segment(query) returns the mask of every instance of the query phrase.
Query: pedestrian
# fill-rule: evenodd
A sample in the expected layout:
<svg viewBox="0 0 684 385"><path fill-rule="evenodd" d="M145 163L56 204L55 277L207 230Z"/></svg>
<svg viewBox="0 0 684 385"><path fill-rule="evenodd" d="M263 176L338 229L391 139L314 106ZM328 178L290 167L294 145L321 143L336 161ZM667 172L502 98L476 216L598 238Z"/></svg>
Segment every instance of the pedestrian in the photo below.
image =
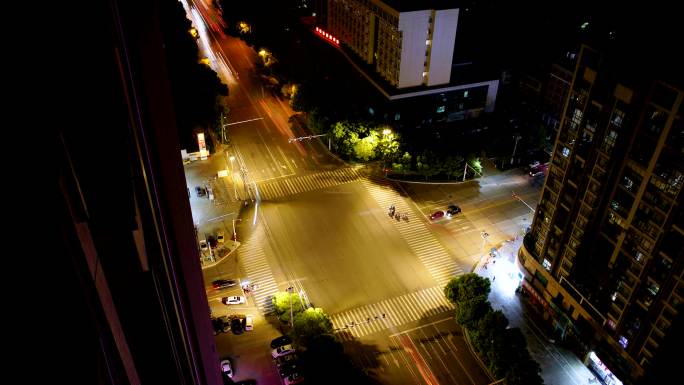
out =
<svg viewBox="0 0 684 385"><path fill-rule="evenodd" d="M497 280L496 279L496 276L493 276L492 282L493 281Z"/></svg>

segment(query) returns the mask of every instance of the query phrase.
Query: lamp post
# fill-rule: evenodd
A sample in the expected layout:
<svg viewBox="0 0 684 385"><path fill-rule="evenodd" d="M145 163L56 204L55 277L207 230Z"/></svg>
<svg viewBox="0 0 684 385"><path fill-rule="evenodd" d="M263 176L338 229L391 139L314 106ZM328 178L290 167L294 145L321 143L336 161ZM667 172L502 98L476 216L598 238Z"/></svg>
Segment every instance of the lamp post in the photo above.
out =
<svg viewBox="0 0 684 385"><path fill-rule="evenodd" d="M481 259L484 254L484 246L486 242L487 237L488 239L489 234L483 230L481 233L481 237L483 240L481 248Z"/></svg>
<svg viewBox="0 0 684 385"><path fill-rule="evenodd" d="M514 134L516 135L513 137L515 139L515 143L511 159L511 166L514 162L514 157L516 152L518 141L518 140L522 138L523 137L518 134Z"/></svg>
<svg viewBox="0 0 684 385"><path fill-rule="evenodd" d="M234 218L232 219L233 231L233 241L236 242L237 242L237 239L235 225L235 221L241 221L241 218Z"/></svg>
<svg viewBox="0 0 684 385"><path fill-rule="evenodd" d="M389 140L391 141L392 130L388 128L387 128L382 131L383 137L383 141L387 142L386 141L386 139L389 135ZM383 170L385 174L385 178L387 175L387 170L386 163L387 155L385 154L383 154Z"/></svg>
<svg viewBox="0 0 684 385"><path fill-rule="evenodd" d="M236 186L234 176L234 170L233 163L235 159L234 155L229 157L231 168L231 176L232 182L234 189L235 198L236 200L238 199Z"/></svg>
<svg viewBox="0 0 684 385"><path fill-rule="evenodd" d="M293 316L292 299L292 295L293 287L291 286L287 288L288 294L289 292L290 310L290 323L291 329L293 326Z"/></svg>

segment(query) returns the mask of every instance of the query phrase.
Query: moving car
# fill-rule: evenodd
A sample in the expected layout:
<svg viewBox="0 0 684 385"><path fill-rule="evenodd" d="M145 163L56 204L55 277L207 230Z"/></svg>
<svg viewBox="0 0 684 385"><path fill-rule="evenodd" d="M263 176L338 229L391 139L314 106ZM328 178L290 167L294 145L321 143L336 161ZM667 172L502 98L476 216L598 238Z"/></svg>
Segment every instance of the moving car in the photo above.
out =
<svg viewBox="0 0 684 385"><path fill-rule="evenodd" d="M206 240L205 239L201 239L199 242L199 244L201 252L209 251L208 250L208 245Z"/></svg>
<svg viewBox="0 0 684 385"><path fill-rule="evenodd" d="M430 215L430 219L432 220L436 220L441 218L444 217L445 213L444 211L440 210L437 211Z"/></svg>
<svg viewBox="0 0 684 385"><path fill-rule="evenodd" d="M244 296L232 296L228 297L223 297L221 300L222 303L226 305L233 305L242 304L246 303L246 300Z"/></svg>
<svg viewBox="0 0 684 385"><path fill-rule="evenodd" d="M221 364L221 367L222 373L230 378L234 377L233 376L233 373L230 361L228 360L222 360L220 366Z"/></svg>
<svg viewBox="0 0 684 385"><path fill-rule="evenodd" d="M287 335L283 335L272 340L270 346L272 349L292 343L292 339L288 336Z"/></svg>
<svg viewBox="0 0 684 385"><path fill-rule="evenodd" d="M217 233L217 242L221 244L225 242L224 232L223 230L219 230Z"/></svg>
<svg viewBox="0 0 684 385"><path fill-rule="evenodd" d="M294 349L291 344L286 344L288 345L281 346L277 348L272 351L272 358L276 358L293 353L294 353Z"/></svg>
<svg viewBox="0 0 684 385"><path fill-rule="evenodd" d="M196 186L195 189L197 196L197 197L201 197L206 195L206 190L203 188L199 186Z"/></svg>
<svg viewBox="0 0 684 385"><path fill-rule="evenodd" d="M223 279L220 279L212 281L212 287L215 289L222 289L234 286L238 285L237 284L237 282L233 280Z"/></svg>

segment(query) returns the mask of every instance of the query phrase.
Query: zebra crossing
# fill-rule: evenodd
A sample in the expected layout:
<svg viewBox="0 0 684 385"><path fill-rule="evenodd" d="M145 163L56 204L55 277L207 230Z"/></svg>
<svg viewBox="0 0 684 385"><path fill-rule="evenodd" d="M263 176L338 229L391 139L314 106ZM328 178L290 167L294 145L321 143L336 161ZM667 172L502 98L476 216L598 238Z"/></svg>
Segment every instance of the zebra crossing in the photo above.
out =
<svg viewBox="0 0 684 385"><path fill-rule="evenodd" d="M421 218L409 218L409 221L388 219L392 221L411 249L423 264L431 275L436 281L439 287L443 287L453 277L464 273L462 269L458 266L444 247L437 240ZM374 180L362 179L362 183L370 194L379 205L385 209L394 204L398 213L412 213L407 201L399 195L388 182L381 180Z"/></svg>
<svg viewBox="0 0 684 385"><path fill-rule="evenodd" d="M455 307L444 297L442 286L436 286L400 296L335 314L331 316L333 327L338 333L338 337L343 341L358 338L425 318L451 310Z"/></svg>
<svg viewBox="0 0 684 385"><path fill-rule="evenodd" d="M320 189L331 187L355 181L360 177L357 168L351 167L344 168L311 174L289 178L272 180L258 183L259 193L262 200L271 200L283 197Z"/></svg>
<svg viewBox="0 0 684 385"><path fill-rule="evenodd" d="M278 290L278 286L273 275L262 246L261 245L265 238L264 231L262 226L258 226L250 238L241 244L237 251L239 260L251 285L256 283L257 287L251 291L251 295L259 311L263 314L271 313L274 309L271 300L273 296Z"/></svg>

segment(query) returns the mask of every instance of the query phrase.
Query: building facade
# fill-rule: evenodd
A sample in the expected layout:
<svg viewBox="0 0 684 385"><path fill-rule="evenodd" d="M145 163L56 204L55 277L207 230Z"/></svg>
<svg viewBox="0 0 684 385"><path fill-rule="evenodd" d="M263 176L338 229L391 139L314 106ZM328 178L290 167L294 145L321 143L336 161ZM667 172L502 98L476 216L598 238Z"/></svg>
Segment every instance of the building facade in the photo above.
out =
<svg viewBox="0 0 684 385"><path fill-rule="evenodd" d="M157 2L144 1L134 4L114 1L94 3L84 29L99 43L89 54L89 73L79 67L78 74L68 78L69 93L63 95L67 106L55 119L54 161L58 169L55 219L59 241L51 245L50 261L55 264L59 283L50 287L49 295L59 307L59 313L50 318L66 320L51 333L51 345L63 348L49 360L66 360L51 376L75 383L100 384L159 384L218 385L223 383L199 258L183 168L179 156L180 148L161 32ZM65 62L79 52L64 56Z"/></svg>
<svg viewBox="0 0 684 385"><path fill-rule="evenodd" d="M390 84L398 88L447 84L450 82L453 55L459 12L458 8L442 9L418 9L422 6L400 1L360 0L329 0L327 11L327 25L330 32L336 36L367 64L372 66L378 74Z"/></svg>
<svg viewBox="0 0 684 385"><path fill-rule="evenodd" d="M607 384L631 383L642 377L668 334L668 329L684 301L684 219L681 190L684 183L684 126L682 122L684 87L666 74L655 71L623 71L625 62L583 44L579 53L559 126L549 172L532 226L519 253L519 261L525 274L523 286L538 295L560 338L579 340L587 363Z"/></svg>

